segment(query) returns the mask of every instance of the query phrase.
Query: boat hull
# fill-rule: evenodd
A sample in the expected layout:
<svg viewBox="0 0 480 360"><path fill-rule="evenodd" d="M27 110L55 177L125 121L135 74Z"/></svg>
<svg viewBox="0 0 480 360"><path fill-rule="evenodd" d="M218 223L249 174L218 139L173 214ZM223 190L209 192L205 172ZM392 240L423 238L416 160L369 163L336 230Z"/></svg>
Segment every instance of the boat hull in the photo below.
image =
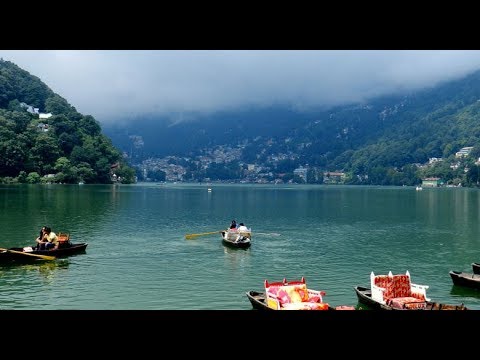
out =
<svg viewBox="0 0 480 360"><path fill-rule="evenodd" d="M265 297L265 293L251 290L251 291L246 292L246 295L250 302L253 308L253 309L260 310L272 310L273 312L273 309L267 306Z"/></svg>
<svg viewBox="0 0 480 360"><path fill-rule="evenodd" d="M379 303L372 298L371 289L366 287L360 286L355 286L355 290L359 303L361 303L368 306L369 308L379 310L425 310L467 310L469 309L463 305L465 304L456 305L450 304L436 303L438 302L427 301L425 308L413 309L401 309L392 307L386 304Z"/></svg>
<svg viewBox="0 0 480 360"><path fill-rule="evenodd" d="M46 260L41 258L12 253L7 251L3 251L1 252L0 253L0 265L33 264L38 263L42 263L49 260Z"/></svg>
<svg viewBox="0 0 480 360"><path fill-rule="evenodd" d="M61 247L57 249L43 250L35 250L28 252L31 254L43 255L54 256L58 258L65 257L82 253L85 253L88 243L72 243L70 244L66 244ZM11 250L23 251L23 248L11 248ZM24 257L28 256L18 255Z"/></svg>
<svg viewBox="0 0 480 360"><path fill-rule="evenodd" d="M449 273L454 285L458 286L462 286L476 289L480 289L480 274L469 273L457 271L450 271L450 273Z"/></svg>
<svg viewBox="0 0 480 360"><path fill-rule="evenodd" d="M480 263L475 262L471 264L472 268L474 274L480 274Z"/></svg>
<svg viewBox="0 0 480 360"><path fill-rule="evenodd" d="M248 238L248 241L235 242L230 240L225 240L227 239L222 238L222 243L226 246L233 248L246 249L250 247L251 246L251 242Z"/></svg>
<svg viewBox="0 0 480 360"><path fill-rule="evenodd" d="M221 232L222 241L223 245L233 248L246 249L250 247L251 245L251 235L249 232L246 236L234 233L234 234L229 233L225 231Z"/></svg>

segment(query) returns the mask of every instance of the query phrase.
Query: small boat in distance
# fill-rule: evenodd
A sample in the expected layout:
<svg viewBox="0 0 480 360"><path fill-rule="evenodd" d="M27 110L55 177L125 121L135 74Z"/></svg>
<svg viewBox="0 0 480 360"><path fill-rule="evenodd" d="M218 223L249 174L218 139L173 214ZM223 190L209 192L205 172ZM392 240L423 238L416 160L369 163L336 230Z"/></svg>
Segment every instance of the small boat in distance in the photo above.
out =
<svg viewBox="0 0 480 360"><path fill-rule="evenodd" d="M424 189L420 186L416 186L416 191L420 191Z"/></svg>
<svg viewBox="0 0 480 360"><path fill-rule="evenodd" d="M246 232L240 232L235 229L230 229L223 231L221 231L222 241L223 244L230 247L237 248L248 249L251 245L251 228Z"/></svg>

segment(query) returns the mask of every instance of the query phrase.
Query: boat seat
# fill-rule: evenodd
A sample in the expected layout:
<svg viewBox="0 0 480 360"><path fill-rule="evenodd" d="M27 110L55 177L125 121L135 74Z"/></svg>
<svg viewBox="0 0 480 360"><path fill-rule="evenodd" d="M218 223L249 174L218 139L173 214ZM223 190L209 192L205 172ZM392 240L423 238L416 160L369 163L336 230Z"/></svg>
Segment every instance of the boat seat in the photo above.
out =
<svg viewBox="0 0 480 360"><path fill-rule="evenodd" d="M68 245L70 242L69 233L67 233L59 232L57 235L58 243L58 247L56 248L61 248L68 247Z"/></svg>
<svg viewBox="0 0 480 360"><path fill-rule="evenodd" d="M412 309L425 308L426 304L426 301L431 300L426 297L426 290L429 286L415 284L411 283L409 272L407 270L406 274L401 274L393 275L390 271L388 275L376 275L376 277L372 271L371 276L371 281L372 299L396 308L404 309Z"/></svg>
<svg viewBox="0 0 480 360"><path fill-rule="evenodd" d="M269 282L265 279L265 292L267 300L267 305L272 308L278 310L328 310L328 304L324 303L322 297L325 293L321 291L313 290L307 288L304 277L299 281L293 281L287 282L285 278L282 282L267 283Z"/></svg>
<svg viewBox="0 0 480 360"><path fill-rule="evenodd" d="M64 233L60 232L57 234L58 242L62 243L63 242L68 242L69 240L69 235L68 233Z"/></svg>

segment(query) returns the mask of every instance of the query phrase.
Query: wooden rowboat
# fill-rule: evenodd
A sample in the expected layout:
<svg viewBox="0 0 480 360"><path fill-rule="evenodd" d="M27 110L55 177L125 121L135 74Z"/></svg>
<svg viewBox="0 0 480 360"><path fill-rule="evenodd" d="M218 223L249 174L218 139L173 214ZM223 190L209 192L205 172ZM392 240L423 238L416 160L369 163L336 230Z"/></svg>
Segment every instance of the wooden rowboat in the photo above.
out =
<svg viewBox="0 0 480 360"><path fill-rule="evenodd" d="M450 271L449 273L454 285L458 286L462 286L476 289L480 289L480 274L469 273L457 271Z"/></svg>
<svg viewBox="0 0 480 360"><path fill-rule="evenodd" d="M229 230L224 230L226 231L221 231L222 241L223 244L230 247L235 248L248 249L251 245L251 231L247 232L240 232Z"/></svg>
<svg viewBox="0 0 480 360"><path fill-rule="evenodd" d="M386 304L381 303L372 299L372 294L370 288L365 287L361 286L357 286L354 288L359 302L366 305L371 309L376 310L411 310L409 309L401 309L390 306ZM468 308L463 304L456 305L452 304L447 304L429 301L425 301L425 307L414 309L417 310L468 310Z"/></svg>

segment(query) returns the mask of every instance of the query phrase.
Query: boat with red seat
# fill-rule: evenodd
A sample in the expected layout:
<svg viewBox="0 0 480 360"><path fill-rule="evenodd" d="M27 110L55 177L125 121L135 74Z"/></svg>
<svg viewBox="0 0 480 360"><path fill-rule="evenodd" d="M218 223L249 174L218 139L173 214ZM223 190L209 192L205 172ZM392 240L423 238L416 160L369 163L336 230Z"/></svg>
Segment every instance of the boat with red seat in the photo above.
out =
<svg viewBox="0 0 480 360"><path fill-rule="evenodd" d="M430 286L416 284L411 282L410 274L408 269L405 274L399 274L393 275L391 271L386 275L375 275L372 271L370 275L370 288L359 286L354 287L359 302L360 302L374 309L395 310L465 310L467 309L463 304L457 305L444 304L433 302L427 297L426 291Z"/></svg>

